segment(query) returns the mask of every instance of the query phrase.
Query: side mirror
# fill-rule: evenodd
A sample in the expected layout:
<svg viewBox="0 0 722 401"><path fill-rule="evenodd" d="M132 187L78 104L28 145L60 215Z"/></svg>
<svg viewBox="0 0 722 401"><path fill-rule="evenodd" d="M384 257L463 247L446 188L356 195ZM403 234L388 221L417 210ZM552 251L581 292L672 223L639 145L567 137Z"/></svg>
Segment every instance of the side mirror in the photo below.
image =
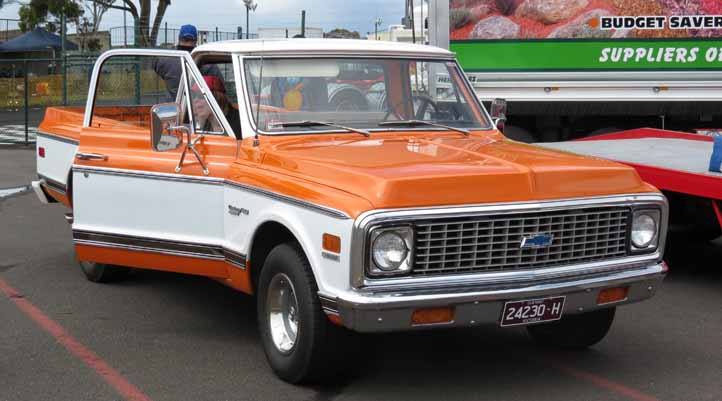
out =
<svg viewBox="0 0 722 401"><path fill-rule="evenodd" d="M498 98L493 100L490 112L494 125L503 133L506 120L507 107L507 103L505 99L500 99Z"/></svg>
<svg viewBox="0 0 722 401"><path fill-rule="evenodd" d="M179 148L183 142L182 134L179 129L178 125L180 112L180 108L177 103L165 103L156 105L151 108L151 142L153 150L160 152L170 151Z"/></svg>

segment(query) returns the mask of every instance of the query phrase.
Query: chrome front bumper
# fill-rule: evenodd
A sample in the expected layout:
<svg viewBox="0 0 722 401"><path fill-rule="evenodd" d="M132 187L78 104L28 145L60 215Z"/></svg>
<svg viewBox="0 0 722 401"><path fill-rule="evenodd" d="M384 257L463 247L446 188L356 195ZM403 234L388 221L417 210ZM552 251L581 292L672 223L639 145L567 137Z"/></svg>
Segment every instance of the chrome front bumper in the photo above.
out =
<svg viewBox="0 0 722 401"><path fill-rule="evenodd" d="M566 295L563 314L567 315L587 312L602 308L627 304L645 300L653 296L667 273L667 266L662 262L650 262L646 264L628 269L571 278L518 285L495 286L491 283L480 286L469 285L461 287L410 289L390 291L355 291L342 297L334 297L320 293L322 305L327 314L339 319L345 327L360 332L375 332L398 331L440 327L463 327L499 323L504 302ZM454 318L452 322L428 325L412 325L412 313L419 308L448 307L454 306ZM625 300L605 305L597 305L597 298L600 290L619 286L629 286L628 296Z"/></svg>

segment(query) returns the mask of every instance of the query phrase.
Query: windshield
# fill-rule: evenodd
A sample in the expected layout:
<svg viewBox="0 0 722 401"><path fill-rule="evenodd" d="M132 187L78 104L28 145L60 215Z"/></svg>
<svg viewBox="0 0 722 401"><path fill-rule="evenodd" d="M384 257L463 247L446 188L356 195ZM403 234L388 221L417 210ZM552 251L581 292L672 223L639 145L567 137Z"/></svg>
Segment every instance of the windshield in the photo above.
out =
<svg viewBox="0 0 722 401"><path fill-rule="evenodd" d="M444 129L421 123L426 122L466 129L488 129L490 124L454 61L444 61L401 59L348 59L312 58L304 59L255 58L245 60L246 84L250 99L253 118L260 130L266 133L278 133L340 130L319 123L333 124L367 131L421 128L425 130ZM383 124L394 121L415 122L403 128L400 124Z"/></svg>

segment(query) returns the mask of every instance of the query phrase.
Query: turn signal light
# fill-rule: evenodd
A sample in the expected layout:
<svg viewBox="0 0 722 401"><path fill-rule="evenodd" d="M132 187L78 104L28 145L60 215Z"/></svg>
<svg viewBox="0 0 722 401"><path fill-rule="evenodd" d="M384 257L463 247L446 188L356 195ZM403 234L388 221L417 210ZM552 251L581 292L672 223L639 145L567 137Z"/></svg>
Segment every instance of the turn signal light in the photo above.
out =
<svg viewBox="0 0 722 401"><path fill-rule="evenodd" d="M449 323L453 321L454 315L454 307L441 307L439 308L428 308L415 310L412 316L412 324L417 325L434 324Z"/></svg>
<svg viewBox="0 0 722 401"><path fill-rule="evenodd" d="M326 233L324 233L322 240L322 246L324 250L335 253L339 254L341 251L341 241L340 237Z"/></svg>
<svg viewBox="0 0 722 401"><path fill-rule="evenodd" d="M597 299L597 304L600 305L622 301L627 299L629 287L617 287L615 288L608 288L600 291Z"/></svg>

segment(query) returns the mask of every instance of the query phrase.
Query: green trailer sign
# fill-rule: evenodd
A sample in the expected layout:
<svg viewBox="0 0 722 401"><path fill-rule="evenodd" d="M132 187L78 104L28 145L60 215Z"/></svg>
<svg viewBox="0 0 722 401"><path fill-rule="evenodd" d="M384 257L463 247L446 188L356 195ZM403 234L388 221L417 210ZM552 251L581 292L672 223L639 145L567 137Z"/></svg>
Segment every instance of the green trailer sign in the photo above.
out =
<svg viewBox="0 0 722 401"><path fill-rule="evenodd" d="M647 69L663 70L668 69L722 69L722 40L693 40L616 41L602 40L575 40L553 41L536 40L530 41L474 41L452 42L451 49L458 54L458 58L467 72L520 70L624 70Z"/></svg>
<svg viewBox="0 0 722 401"><path fill-rule="evenodd" d="M450 28L451 50L455 52L467 72L497 71L639 70L722 70L722 1L696 0L526 0L520 1L452 0L450 4Z"/></svg>

